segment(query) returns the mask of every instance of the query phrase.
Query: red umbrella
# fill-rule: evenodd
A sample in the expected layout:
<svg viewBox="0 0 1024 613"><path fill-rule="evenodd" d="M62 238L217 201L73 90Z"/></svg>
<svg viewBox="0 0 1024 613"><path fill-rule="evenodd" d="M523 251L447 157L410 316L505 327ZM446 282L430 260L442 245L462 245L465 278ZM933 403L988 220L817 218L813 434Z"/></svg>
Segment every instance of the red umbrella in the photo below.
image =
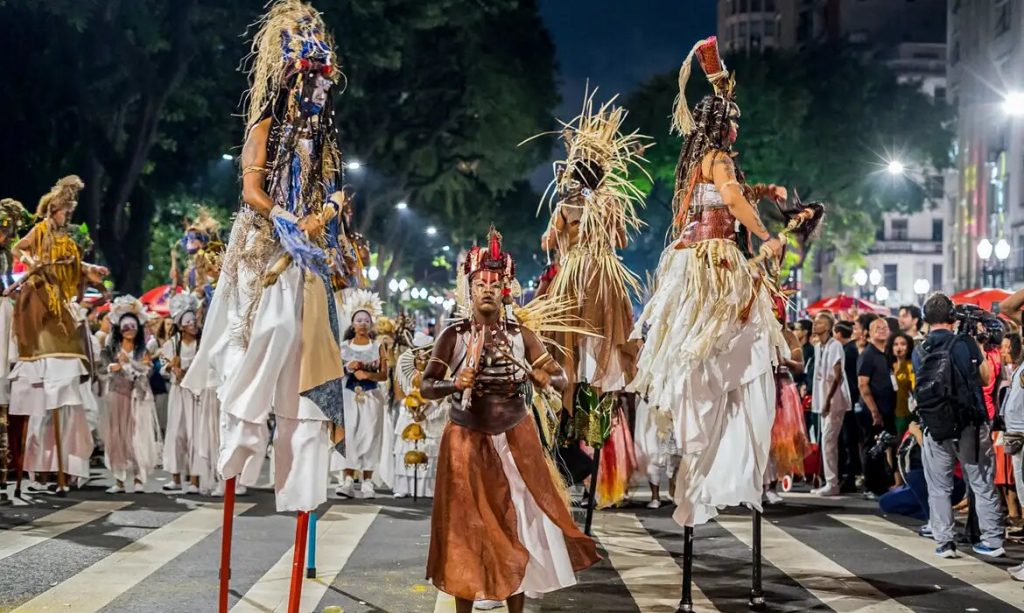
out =
<svg viewBox="0 0 1024 613"><path fill-rule="evenodd" d="M162 285L145 292L139 299L146 307L150 312L163 317L169 316L169 302L171 297L175 294L184 292L184 288L180 287L173 287L169 285Z"/></svg>
<svg viewBox="0 0 1024 613"><path fill-rule="evenodd" d="M859 312L872 312L882 315L890 315L890 309L863 299L857 298L842 293L835 296L823 298L808 306L806 310L812 316L823 310L827 310L837 313L845 311L856 310Z"/></svg>
<svg viewBox="0 0 1024 613"><path fill-rule="evenodd" d="M973 304L991 312L998 313L998 305L1012 294L1010 292L1002 289L994 288L979 288L961 291L949 297L954 304Z"/></svg>

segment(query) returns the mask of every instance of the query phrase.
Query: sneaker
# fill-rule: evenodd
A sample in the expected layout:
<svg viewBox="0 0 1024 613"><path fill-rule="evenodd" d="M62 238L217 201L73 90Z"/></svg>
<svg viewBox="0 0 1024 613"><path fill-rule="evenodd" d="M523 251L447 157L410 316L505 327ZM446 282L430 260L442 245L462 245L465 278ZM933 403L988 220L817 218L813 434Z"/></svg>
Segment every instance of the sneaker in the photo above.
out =
<svg viewBox="0 0 1024 613"><path fill-rule="evenodd" d="M830 486L826 484L826 485L811 491L811 494L824 497L837 496L839 495L839 488L834 486Z"/></svg>
<svg viewBox="0 0 1024 613"><path fill-rule="evenodd" d="M189 495L189 494L193 495L199 493L199 488L195 485L190 483L189 485L184 488L183 493Z"/></svg>
<svg viewBox="0 0 1024 613"><path fill-rule="evenodd" d="M161 489L166 492L171 492L180 491L182 488L180 483L169 482L163 485Z"/></svg>
<svg viewBox="0 0 1024 613"><path fill-rule="evenodd" d="M115 484L105 490L106 493L111 494L118 494L125 493L125 489L122 487Z"/></svg>
<svg viewBox="0 0 1024 613"><path fill-rule="evenodd" d="M952 542L948 542L938 546L935 551L936 555L943 558L954 558L958 557L955 544Z"/></svg>
<svg viewBox="0 0 1024 613"><path fill-rule="evenodd" d="M395 493L392 498L398 499L402 499L407 497L410 495L403 492L404 493Z"/></svg>
<svg viewBox="0 0 1024 613"><path fill-rule="evenodd" d="M660 508L662 504L660 500L661 499L652 499L646 506L646 508L651 509L656 509Z"/></svg>
<svg viewBox="0 0 1024 613"><path fill-rule="evenodd" d="M1024 571L1024 563L1021 563L1009 568L1006 571L1012 575L1016 573Z"/></svg>
<svg viewBox="0 0 1024 613"><path fill-rule="evenodd" d="M923 524L918 530L919 536L926 538L932 538L933 536L932 530L929 524Z"/></svg>
<svg viewBox="0 0 1024 613"><path fill-rule="evenodd" d="M336 495L347 498L354 498L354 479L351 477L345 477L340 485L336 488L335 493Z"/></svg>
<svg viewBox="0 0 1024 613"><path fill-rule="evenodd" d="M504 606L504 602L500 601L490 600L478 600L474 602L474 609L481 610L491 610L499 608Z"/></svg>
<svg viewBox="0 0 1024 613"><path fill-rule="evenodd" d="M992 547L983 542L980 542L973 545L973 551L977 554L995 558L1001 557L1005 555L1005 551L1003 547Z"/></svg>
<svg viewBox="0 0 1024 613"><path fill-rule="evenodd" d="M362 498L367 499L371 499L375 498L375 490L372 481L366 480L361 481L361 486L360 490L362 495Z"/></svg>
<svg viewBox="0 0 1024 613"><path fill-rule="evenodd" d="M1018 570L1009 569L1011 570L1010 574L1011 578L1017 581L1024 582L1024 564L1014 567Z"/></svg>
<svg viewBox="0 0 1024 613"><path fill-rule="evenodd" d="M247 487L241 484L236 481L235 490L235 496L243 496L247 494Z"/></svg>
<svg viewBox="0 0 1024 613"><path fill-rule="evenodd" d="M136 482L133 486L133 493L140 494L140 493L144 493L144 484Z"/></svg>
<svg viewBox="0 0 1024 613"><path fill-rule="evenodd" d="M779 494L775 491L770 489L765 492L765 497L767 500L768 504L779 504L783 502L784 498Z"/></svg>

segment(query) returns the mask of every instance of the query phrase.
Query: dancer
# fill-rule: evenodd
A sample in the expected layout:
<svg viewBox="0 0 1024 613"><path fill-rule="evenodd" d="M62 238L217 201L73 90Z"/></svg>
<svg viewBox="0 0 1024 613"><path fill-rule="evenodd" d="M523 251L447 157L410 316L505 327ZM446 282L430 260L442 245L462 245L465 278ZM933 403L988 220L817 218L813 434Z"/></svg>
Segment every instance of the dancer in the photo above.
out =
<svg viewBox="0 0 1024 613"><path fill-rule="evenodd" d="M170 272L171 282L169 291L177 291L177 287L183 287L197 297L201 302L200 315L204 315L210 304L218 275L221 256L224 247L219 238L220 224L205 207L199 207L196 219L186 219L185 228L180 244L188 257L183 275L179 272L177 262L177 248L171 251L172 264Z"/></svg>
<svg viewBox="0 0 1024 613"><path fill-rule="evenodd" d="M460 285L461 297L472 305L471 315L446 328L438 338L420 386L424 397L433 400L452 397L451 420L441 439L426 577L440 590L455 596L458 613L471 612L474 599L506 600L511 613L523 611L524 593L543 593L576 584L574 574L599 560L594 543L577 529L569 512L565 493L542 447L534 421L530 419L526 401L530 381L538 390L551 386L560 390L566 383L564 372L547 352L537 334L506 316L503 304L510 304L515 283L515 265L510 255L501 251L500 235L491 229L487 248L474 247L467 256Z"/></svg>
<svg viewBox="0 0 1024 613"><path fill-rule="evenodd" d="M345 388L343 394L346 430L346 450L343 456L343 477L336 494L350 498L355 496L355 478L359 476L361 498L368 499L376 497L372 476L380 464L385 433L384 427L388 396L385 382L389 376L389 363L385 347L371 337L375 321L382 313L382 305L378 294L364 290L351 290L345 294L343 306L346 316L341 320L349 325L339 351L346 371Z"/></svg>
<svg viewBox="0 0 1024 613"><path fill-rule="evenodd" d="M29 416L24 469L37 473L56 473L58 492L63 494L65 472L83 482L88 478L93 441L83 403L81 383L89 378L91 368L89 348L84 342L83 311L75 301L85 281L99 284L108 273L106 268L84 263L69 222L77 203L77 194L85 186L78 176L71 175L61 179L40 201L36 214L38 222L12 249L12 255L29 268L21 280L7 288L7 294L16 293L13 322L18 348L18 361L10 372L11 388L10 414Z"/></svg>
<svg viewBox="0 0 1024 613"><path fill-rule="evenodd" d="M423 374L429 359L433 340L429 335L417 334L414 340L415 347L398 356L395 375L401 390L399 416L394 427L395 441L393 448L394 478L393 491L396 498L411 496L432 498L434 494L440 439L448 419L449 403L427 400L420 391Z"/></svg>
<svg viewBox="0 0 1024 613"><path fill-rule="evenodd" d="M646 508L657 509L662 506L661 493L661 483L667 479L669 486L669 499L673 498L676 472L679 464L679 450L675 438L671 412L650 405L645 398L638 401L635 421L636 425L636 454L639 473L646 475L651 493L651 499Z"/></svg>
<svg viewBox="0 0 1024 613"><path fill-rule="evenodd" d="M242 154L242 207L236 216L214 296L205 322L203 343L181 385L197 394L213 386L221 403L221 446L218 469L225 481L225 519L219 609L226 612L235 478L250 486L258 478L268 443L267 419L274 414L274 473L277 511L297 511L295 559L303 560L309 512L327 500L329 447L335 443L343 453L342 369L337 312L331 289L326 251L337 236L323 228L338 212L329 198L340 184L341 156L336 140L332 89L338 77L332 42L316 9L298 0L279 0L271 5L253 40L245 138ZM301 562L294 567L289 599L289 611L298 611L301 583Z"/></svg>
<svg viewBox="0 0 1024 613"><path fill-rule="evenodd" d="M567 405L576 394L577 380L593 388L596 398L607 392L592 418L607 422L606 435L591 444L605 447L599 459L597 497L600 506L618 505L626 496L630 477L636 466L630 429L618 394L634 376L637 344L629 339L633 316L630 294L639 294L638 278L623 265L615 250L627 247L628 234L642 226L635 209L643 202L643 193L628 180L630 171L640 169L644 138L635 132L624 135L620 132L627 112L610 101L594 109L593 93L586 95L581 113L564 127L562 134L566 150L566 160L556 163L556 175L551 184L553 205L552 216L541 248L556 248L560 256L557 272L545 293L552 300L572 300L582 324L596 334L585 336L567 335L559 340L567 350L560 358L570 381L564 401Z"/></svg>
<svg viewBox="0 0 1024 613"><path fill-rule="evenodd" d="M23 415L9 415L11 385L8 378L12 361L16 358L17 350L11 347L13 340L13 300L5 295L0 298L0 503L7 501L7 481L13 475L16 483L15 498L20 496L20 486L23 463L23 448L28 418ZM5 289L14 284L12 273L14 263L11 248L22 226L30 219L30 215L19 201L9 198L0 199L0 283Z"/></svg>
<svg viewBox="0 0 1024 613"><path fill-rule="evenodd" d="M115 484L106 490L109 494L125 493L129 481L134 493L143 493L147 479L159 462L161 440L155 401L150 384L150 377L153 371L153 355L147 349L142 327L147 318L142 304L132 296L121 296L114 300L110 310L112 330L107 344L101 352L101 366L109 375L100 429L105 451L104 458L106 466L115 480Z"/></svg>
<svg viewBox="0 0 1024 613"><path fill-rule="evenodd" d="M191 436L199 415L201 396L181 387L181 381L190 366L198 348L200 336L197 315L200 304L199 299L192 294L182 293L172 297L169 306L172 325L172 337L166 341L160 349L161 375L171 382L168 397L167 422L165 432L165 444L163 450L163 469L171 473L172 481L162 487L166 491L182 490L181 473L188 472L191 482L183 491L187 494L199 493L199 475L193 472L190 466L194 443Z"/></svg>
<svg viewBox="0 0 1024 613"><path fill-rule="evenodd" d="M773 312L772 296L763 272L749 265L743 251L748 232L765 241L760 251L771 259L781 253L782 242L768 233L747 193L785 199L785 190L778 187L747 187L732 158L739 111L733 99L733 81L718 56L715 37L699 42L683 65L674 125L685 137L676 175L674 240L663 253L657 274L657 287L632 334L639 339L645 327L649 329L639 360L639 372L631 387L648 396L650 403L673 411L675 432L682 456L675 495L677 507L673 517L684 527L704 523L716 516L720 507L747 503L760 510L762 481L767 465L775 403L773 365L779 353L788 350ZM716 91L700 101L690 116L682 90L694 52ZM737 235L735 226L738 220L745 230Z"/></svg>
<svg viewBox="0 0 1024 613"><path fill-rule="evenodd" d="M780 480L804 475L804 459L809 451L804 414L793 374L802 373L803 361L801 346L795 334L785 326L786 311L785 302L781 297L777 297L775 303L775 318L783 325L782 332L789 349L789 356L780 353L775 371L776 394L775 401L776 410L771 432L771 443L768 469L765 473L764 496L771 505L782 502L783 498L777 491L777 485Z"/></svg>

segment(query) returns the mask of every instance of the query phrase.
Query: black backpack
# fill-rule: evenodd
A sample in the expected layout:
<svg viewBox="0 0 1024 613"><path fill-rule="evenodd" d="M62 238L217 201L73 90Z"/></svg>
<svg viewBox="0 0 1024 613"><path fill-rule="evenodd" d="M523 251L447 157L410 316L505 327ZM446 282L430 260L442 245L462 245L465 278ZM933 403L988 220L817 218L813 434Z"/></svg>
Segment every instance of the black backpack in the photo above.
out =
<svg viewBox="0 0 1024 613"><path fill-rule="evenodd" d="M934 345L925 341L923 358L916 377L917 383L914 395L920 419L928 434L934 441L957 440L965 429L978 423L979 416L970 378L955 367L951 354L952 346L963 339L952 333L948 338Z"/></svg>

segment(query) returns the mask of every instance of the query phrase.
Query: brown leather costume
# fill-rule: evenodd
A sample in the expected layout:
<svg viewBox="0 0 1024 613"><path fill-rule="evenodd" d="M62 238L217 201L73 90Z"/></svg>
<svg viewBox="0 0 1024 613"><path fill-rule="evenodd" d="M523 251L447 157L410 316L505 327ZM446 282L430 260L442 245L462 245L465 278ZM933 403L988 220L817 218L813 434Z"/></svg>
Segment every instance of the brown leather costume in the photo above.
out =
<svg viewBox="0 0 1024 613"><path fill-rule="evenodd" d="M698 183L695 187L692 202L686 215L684 225L676 248L685 248L705 240L716 239L737 240L736 229L736 219L731 213L713 184L707 183Z"/></svg>
<svg viewBox="0 0 1024 613"><path fill-rule="evenodd" d="M461 395L447 373L458 373L464 364L472 325L467 319L448 327L439 337L421 382L421 394L430 400L454 396L451 420L441 437L426 575L438 589L462 599L504 600L515 593L521 586L531 554L521 542L510 485L492 437L505 436L519 473L535 503L563 534L573 569L579 571L599 561L594 542L577 528L548 467L534 420L530 419L526 401L527 375L517 363L530 366L547 352L536 335L511 321L492 324L487 332L468 407L463 411ZM560 390L566 383L564 373L550 359L551 385Z"/></svg>

